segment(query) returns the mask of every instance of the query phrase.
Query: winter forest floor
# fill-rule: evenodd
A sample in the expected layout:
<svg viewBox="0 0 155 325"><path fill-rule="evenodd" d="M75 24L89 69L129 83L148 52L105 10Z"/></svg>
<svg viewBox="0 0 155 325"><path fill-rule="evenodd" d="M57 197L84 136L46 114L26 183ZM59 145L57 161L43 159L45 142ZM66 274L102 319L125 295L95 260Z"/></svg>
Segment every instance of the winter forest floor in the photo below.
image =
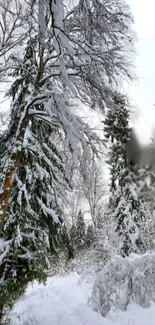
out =
<svg viewBox="0 0 155 325"><path fill-rule="evenodd" d="M72 272L63 276L53 276L48 278L46 286L42 284L34 283L33 285L29 285L25 294L16 304L11 314L12 325L115 325L155 325L155 304L152 303L150 308L143 308L135 304L130 304L126 312L116 311L111 311L106 318L102 317L99 313L94 312L91 307L90 299L95 277L95 272L89 268L87 271L83 270L83 274L79 274L76 272Z"/></svg>

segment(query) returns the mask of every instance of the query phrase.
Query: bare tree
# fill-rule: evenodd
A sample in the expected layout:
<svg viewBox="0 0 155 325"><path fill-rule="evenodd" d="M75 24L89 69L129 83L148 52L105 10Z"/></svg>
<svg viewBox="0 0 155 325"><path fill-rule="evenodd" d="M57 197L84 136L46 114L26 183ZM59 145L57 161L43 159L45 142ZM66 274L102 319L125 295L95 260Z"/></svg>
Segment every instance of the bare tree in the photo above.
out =
<svg viewBox="0 0 155 325"><path fill-rule="evenodd" d="M104 212L103 209L104 209L104 205L103 203L105 199L105 197L108 193L107 185L104 178L104 174L102 169L99 163L94 162L91 164L89 164L85 162L83 166L81 166L81 173L82 175L80 183L80 187L83 194L88 203L89 207L89 211L92 219L95 230L97 226L98 220Z"/></svg>
<svg viewBox="0 0 155 325"><path fill-rule="evenodd" d="M30 24L28 24L31 12L27 6L25 6L23 1L21 0L4 0L0 1L0 59L6 60L8 56L15 49L17 52L17 47L21 46L26 38L30 31Z"/></svg>

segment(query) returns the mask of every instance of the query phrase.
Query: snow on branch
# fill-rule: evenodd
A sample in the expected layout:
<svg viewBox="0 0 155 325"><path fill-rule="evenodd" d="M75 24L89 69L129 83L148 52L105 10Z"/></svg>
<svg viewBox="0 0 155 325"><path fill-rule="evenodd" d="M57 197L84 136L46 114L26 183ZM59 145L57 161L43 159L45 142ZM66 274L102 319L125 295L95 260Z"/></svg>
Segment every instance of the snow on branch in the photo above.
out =
<svg viewBox="0 0 155 325"><path fill-rule="evenodd" d="M124 312L127 308L129 303L133 302L142 306L143 307L150 307L151 301L155 301L155 252L149 253L142 255L131 254L129 257L124 258L118 255L114 256L108 263L104 268L98 275L95 282L92 294L92 306L94 310L100 313L104 316L112 309L120 309Z"/></svg>

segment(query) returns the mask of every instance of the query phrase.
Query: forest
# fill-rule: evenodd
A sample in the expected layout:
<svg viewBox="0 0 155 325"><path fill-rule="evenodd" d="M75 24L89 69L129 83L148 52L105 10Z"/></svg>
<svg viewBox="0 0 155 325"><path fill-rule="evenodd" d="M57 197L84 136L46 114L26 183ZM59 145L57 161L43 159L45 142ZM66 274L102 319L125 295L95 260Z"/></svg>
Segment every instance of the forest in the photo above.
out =
<svg viewBox="0 0 155 325"><path fill-rule="evenodd" d="M132 84L137 77L134 69L136 36L134 29L134 18L129 6L125 0L0 0L0 188L0 324L25 325L68 325L72 324L109 325L114 323L106 317L111 310L127 311L130 303L149 308L155 300L155 195L155 141L154 136L146 148L140 146L133 131L132 122L135 112L129 97L123 87L124 83ZM13 319L14 311L20 301L21 306L32 283L36 284L45 291L56 292L50 288L50 280L57 284L58 278L67 295L67 283L77 281L83 277L85 281L91 278L89 308L85 313L93 315L86 321L65 320L53 318L51 308L50 322L35 318ZM139 324L129 320L128 325ZM44 313L48 314L50 306L48 310L44 306ZM101 319L94 318L97 312ZM50 293L55 300L56 294ZM79 291L79 296L84 293Z"/></svg>

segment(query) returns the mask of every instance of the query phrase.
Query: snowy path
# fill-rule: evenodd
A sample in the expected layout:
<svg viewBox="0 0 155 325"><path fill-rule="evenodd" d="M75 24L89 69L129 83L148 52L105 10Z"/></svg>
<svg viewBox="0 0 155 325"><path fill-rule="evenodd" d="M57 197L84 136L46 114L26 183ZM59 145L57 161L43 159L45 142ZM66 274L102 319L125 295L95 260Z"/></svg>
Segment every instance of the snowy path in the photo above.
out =
<svg viewBox="0 0 155 325"><path fill-rule="evenodd" d="M12 315L13 325L115 325L155 325L155 305L148 309L142 309L141 307L134 305L129 306L128 312L122 312L112 313L105 319L95 312L88 306L88 302L91 292L92 283L90 282L82 281L80 276L75 273L68 276L59 278L55 277L49 278L46 286L35 284L27 289L26 293L23 298L19 300L14 309Z"/></svg>

